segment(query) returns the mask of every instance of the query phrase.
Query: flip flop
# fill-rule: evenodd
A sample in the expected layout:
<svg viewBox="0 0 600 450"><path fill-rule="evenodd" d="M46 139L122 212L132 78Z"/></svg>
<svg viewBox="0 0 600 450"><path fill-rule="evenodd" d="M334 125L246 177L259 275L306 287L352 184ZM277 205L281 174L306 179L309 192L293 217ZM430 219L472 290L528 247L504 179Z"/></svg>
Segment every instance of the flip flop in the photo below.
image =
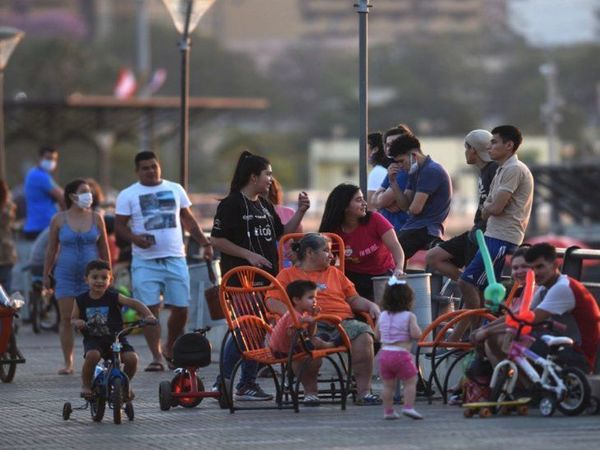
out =
<svg viewBox="0 0 600 450"><path fill-rule="evenodd" d="M143 370L146 372L160 372L165 370L165 369L162 363L158 362L152 362Z"/></svg>
<svg viewBox="0 0 600 450"><path fill-rule="evenodd" d="M58 375L73 375L74 373L74 369L69 369L63 368L58 371Z"/></svg>

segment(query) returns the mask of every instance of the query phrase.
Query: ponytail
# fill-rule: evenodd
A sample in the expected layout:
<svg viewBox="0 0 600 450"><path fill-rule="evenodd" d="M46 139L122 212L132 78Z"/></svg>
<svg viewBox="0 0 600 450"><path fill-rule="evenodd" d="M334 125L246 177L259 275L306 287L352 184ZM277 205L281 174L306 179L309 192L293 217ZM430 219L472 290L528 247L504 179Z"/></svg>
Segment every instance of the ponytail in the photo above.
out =
<svg viewBox="0 0 600 450"><path fill-rule="evenodd" d="M268 168L270 163L266 158L256 155L254 155L248 151L244 151L240 154L231 183L229 195L230 194L241 191L241 189L247 185L252 175L259 176L262 171Z"/></svg>

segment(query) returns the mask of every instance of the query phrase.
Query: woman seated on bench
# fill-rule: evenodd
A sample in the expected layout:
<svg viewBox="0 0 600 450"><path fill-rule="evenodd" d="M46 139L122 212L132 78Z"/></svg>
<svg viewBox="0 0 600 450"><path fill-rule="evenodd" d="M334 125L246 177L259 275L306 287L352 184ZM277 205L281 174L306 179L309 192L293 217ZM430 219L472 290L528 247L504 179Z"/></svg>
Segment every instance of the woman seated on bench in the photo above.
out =
<svg viewBox="0 0 600 450"><path fill-rule="evenodd" d="M342 319L342 324L352 343L352 369L356 379L358 394L356 404L360 405L381 404L380 397L370 392L374 358L373 345L374 332L368 324L354 319L354 313L367 312L375 321L381 313L377 305L358 295L351 281L338 269L331 265L332 258L331 245L328 239L317 233L309 233L298 242L292 244L292 250L296 252L298 259L297 265L282 270L277 276L278 281L285 287L294 280L310 280L317 284L317 305L320 309L320 313L334 315ZM335 341L339 337L335 327L325 323L318 323L317 328L317 335L324 340ZM268 306L274 312L283 314L287 311L278 300L276 292L269 293Z"/></svg>

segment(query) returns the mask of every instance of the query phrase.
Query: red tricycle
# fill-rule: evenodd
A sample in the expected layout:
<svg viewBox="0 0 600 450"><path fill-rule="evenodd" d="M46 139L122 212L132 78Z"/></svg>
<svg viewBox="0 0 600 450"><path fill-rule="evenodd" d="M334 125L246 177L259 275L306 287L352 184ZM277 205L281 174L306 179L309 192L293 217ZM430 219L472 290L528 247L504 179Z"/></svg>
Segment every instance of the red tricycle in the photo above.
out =
<svg viewBox="0 0 600 450"><path fill-rule="evenodd" d="M228 408L226 397L217 392L206 392L203 383L197 374L198 368L208 366L211 362L211 345L205 335L211 327L205 327L180 336L174 343L172 365L176 367L174 378L170 381L162 381L159 386L159 404L161 410L166 411L173 407L180 405L187 408L196 407L205 397L217 398L222 408Z"/></svg>
<svg viewBox="0 0 600 450"><path fill-rule="evenodd" d="M15 375L16 369L16 365L20 363L25 363L25 360L17 347L13 319L17 314L18 309L22 306L22 301L18 300L10 299L2 287L0 285L0 381L7 383L12 381Z"/></svg>

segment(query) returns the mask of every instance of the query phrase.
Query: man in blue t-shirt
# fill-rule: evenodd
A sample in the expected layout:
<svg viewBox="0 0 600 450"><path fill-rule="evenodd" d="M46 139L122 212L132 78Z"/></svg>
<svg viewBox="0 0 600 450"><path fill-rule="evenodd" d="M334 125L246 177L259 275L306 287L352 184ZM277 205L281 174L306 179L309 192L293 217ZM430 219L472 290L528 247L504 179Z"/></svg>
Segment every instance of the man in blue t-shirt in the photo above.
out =
<svg viewBox="0 0 600 450"><path fill-rule="evenodd" d="M393 226L397 234L408 220L408 214L395 205L395 197L393 192L390 187L389 177L385 177L381 185L373 195L373 202L378 210ZM412 134L412 130L405 124L400 124L387 130L383 137L385 154L389 157L389 149L392 142L402 135L407 134ZM404 190L408 181L408 173L403 171L397 172L396 181L402 190Z"/></svg>
<svg viewBox="0 0 600 450"><path fill-rule="evenodd" d="M42 147L39 152L40 159L38 165L30 170L26 176L24 184L24 193L26 204L26 218L24 228L24 234L27 240L34 240L43 230L49 226L52 217L58 211L57 204L64 210L63 190L56 183L50 174L56 169L58 158L58 150L48 147Z"/></svg>
<svg viewBox="0 0 600 450"><path fill-rule="evenodd" d="M388 170L390 185L395 197L396 206L409 214L408 219L398 234L398 238L403 248L407 260L420 250L429 248L431 243L441 238L444 232L444 223L449 213L452 190L450 176L444 168L422 152L419 140L413 135L407 134L399 137L392 142L389 149L389 155L394 161ZM408 173L408 181L405 189L401 188L397 181L397 174L402 170Z"/></svg>

